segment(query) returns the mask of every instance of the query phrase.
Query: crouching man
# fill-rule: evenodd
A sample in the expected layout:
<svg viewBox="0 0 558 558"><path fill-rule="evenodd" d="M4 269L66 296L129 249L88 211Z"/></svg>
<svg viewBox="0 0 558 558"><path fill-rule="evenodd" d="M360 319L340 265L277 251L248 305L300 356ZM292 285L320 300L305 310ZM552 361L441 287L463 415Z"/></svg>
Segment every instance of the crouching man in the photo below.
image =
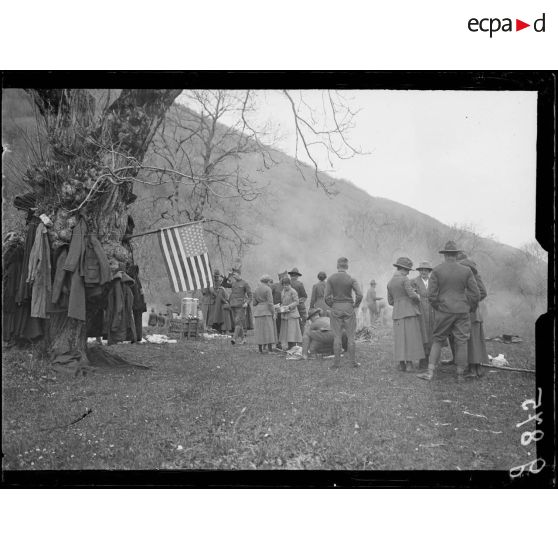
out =
<svg viewBox="0 0 558 558"><path fill-rule="evenodd" d="M323 311L321 308L312 308L308 314L302 344L302 358L306 361L309 353L331 355L334 351L334 335L331 329L330 318L322 315ZM342 345L345 352L347 349L347 337L345 333L342 337Z"/></svg>

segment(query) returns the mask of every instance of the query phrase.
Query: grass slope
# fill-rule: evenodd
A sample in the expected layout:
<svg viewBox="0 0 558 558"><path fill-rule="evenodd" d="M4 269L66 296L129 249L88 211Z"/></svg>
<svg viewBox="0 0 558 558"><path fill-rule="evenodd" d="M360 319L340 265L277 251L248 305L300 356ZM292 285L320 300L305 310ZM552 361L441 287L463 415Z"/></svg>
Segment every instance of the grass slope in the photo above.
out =
<svg viewBox="0 0 558 558"><path fill-rule="evenodd" d="M535 395L535 375L502 371L490 372L480 381L456 385L452 366L430 384L406 373L396 372L392 362L391 331L379 329L372 343L359 343L356 350L363 367L356 369L343 367L339 373L328 371L330 360L290 361L279 355L260 355L252 344L237 348L218 341L186 341L173 345L120 345L108 349L132 361L150 365L151 370L130 369L98 370L78 379L53 376L44 363L27 351L11 350L5 354L3 381L3 449L5 470L63 469L325 469L380 470L417 469L505 470L534 459L534 447L520 445L521 431L514 426L527 418L520 404ZM506 356L514 366L532 363L528 344L506 345ZM93 412L69 427L89 407ZM500 346L489 346L492 355L502 351Z"/></svg>

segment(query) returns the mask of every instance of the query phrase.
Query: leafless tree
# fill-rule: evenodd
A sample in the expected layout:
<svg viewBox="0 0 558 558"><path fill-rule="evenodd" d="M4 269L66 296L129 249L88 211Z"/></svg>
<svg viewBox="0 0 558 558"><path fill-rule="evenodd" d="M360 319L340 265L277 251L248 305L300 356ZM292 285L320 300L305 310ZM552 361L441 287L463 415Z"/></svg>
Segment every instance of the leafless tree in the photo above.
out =
<svg viewBox="0 0 558 558"><path fill-rule="evenodd" d="M89 233L98 236L113 269L132 260L131 247L125 239L130 206L135 200L133 185L139 182L157 186L156 195L160 197L161 187L167 182L172 188L166 199L171 203L172 217L190 220L205 219L210 233L214 234L219 242L237 243L237 254L241 255L253 238L235 222L234 205L255 199L260 193L256 183L244 169L247 158L255 156L266 169L274 163L272 127L255 119L258 92L252 91L188 91L184 93L187 106L175 106L166 121L166 117L182 90L108 90L33 89L28 91L37 110L38 138L32 151L33 161L23 173L25 182L36 198L35 214L49 215L55 226L49 232L52 251L70 240L78 215L86 220ZM311 107L306 104L295 105L295 93L283 91L283 96L291 107L295 124L297 145L301 141L306 154L314 164L316 185L328 189L312 154L314 148L324 148L338 156L359 152L350 147L345 136L351 125L352 112L332 93L328 93L329 113L334 119L333 127L321 128L304 113ZM57 313L48 321L46 340L51 355L78 350L82 355L86 345L86 323Z"/></svg>
<svg viewBox="0 0 558 558"><path fill-rule="evenodd" d="M204 219L204 226L224 265L225 260L240 259L249 246L258 241L256 231L241 226L240 212L243 202L250 202L266 192L266 184L261 182L261 172L277 164L278 156L275 146L280 138L273 123L260 117L261 92L253 90L186 90L170 110L153 143L149 163L138 180L166 186L163 193L139 201L139 207L158 208L149 226ZM303 155L313 166L313 177L317 186L332 194L331 181L319 168L317 151L322 150L330 157L347 158L361 152L349 144L347 135L352 126L355 113L338 92L322 91L322 107L312 107L305 101L302 92L285 91L277 92L292 113L295 142L295 163L305 178L310 174L304 171Z"/></svg>

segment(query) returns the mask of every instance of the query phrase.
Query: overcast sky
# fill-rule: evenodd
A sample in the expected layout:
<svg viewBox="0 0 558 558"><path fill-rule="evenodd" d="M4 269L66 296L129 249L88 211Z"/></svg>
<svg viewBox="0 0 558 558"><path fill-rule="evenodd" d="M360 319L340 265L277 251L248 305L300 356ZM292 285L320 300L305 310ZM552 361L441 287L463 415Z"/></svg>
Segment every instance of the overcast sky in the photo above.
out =
<svg viewBox="0 0 558 558"><path fill-rule="evenodd" d="M334 160L334 176L347 179L374 196L380 196L406 204L447 224L473 224L480 233L516 247L533 240L535 235L536 155L536 92L444 91L361 91L342 92L352 107L360 109L350 135L351 141L369 154L342 161ZM267 92L261 114L279 125L285 136L279 147L290 154L294 153L294 130L288 104L278 92ZM304 97L310 105L321 107L322 94L316 91L306 91ZM327 159L321 158L321 164L328 169Z"/></svg>

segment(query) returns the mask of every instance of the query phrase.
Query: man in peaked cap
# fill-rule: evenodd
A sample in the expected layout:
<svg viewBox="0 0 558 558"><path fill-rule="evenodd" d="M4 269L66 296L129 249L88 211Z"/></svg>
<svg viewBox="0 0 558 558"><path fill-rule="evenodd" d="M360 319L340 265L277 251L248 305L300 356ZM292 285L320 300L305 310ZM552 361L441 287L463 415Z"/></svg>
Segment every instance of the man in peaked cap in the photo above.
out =
<svg viewBox="0 0 558 558"><path fill-rule="evenodd" d="M454 357L456 365L458 382L462 380L467 363L467 344L470 334L470 312L476 310L480 297L480 292L471 269L457 263L457 256L460 251L454 241L448 241L443 249L438 252L444 255L444 262L433 269L428 282L428 298L435 311L433 341L429 357L428 371L418 375L422 379L431 380L440 355L441 349L449 334L453 334L455 341L455 353Z"/></svg>
<svg viewBox="0 0 558 558"><path fill-rule="evenodd" d="M291 287L296 290L299 299L298 310L300 317L300 324L301 332L304 332L304 328L306 321L307 315L306 306L307 294L304 287L303 283L298 279L303 275L299 272L298 268L294 267L288 274L291 279Z"/></svg>

